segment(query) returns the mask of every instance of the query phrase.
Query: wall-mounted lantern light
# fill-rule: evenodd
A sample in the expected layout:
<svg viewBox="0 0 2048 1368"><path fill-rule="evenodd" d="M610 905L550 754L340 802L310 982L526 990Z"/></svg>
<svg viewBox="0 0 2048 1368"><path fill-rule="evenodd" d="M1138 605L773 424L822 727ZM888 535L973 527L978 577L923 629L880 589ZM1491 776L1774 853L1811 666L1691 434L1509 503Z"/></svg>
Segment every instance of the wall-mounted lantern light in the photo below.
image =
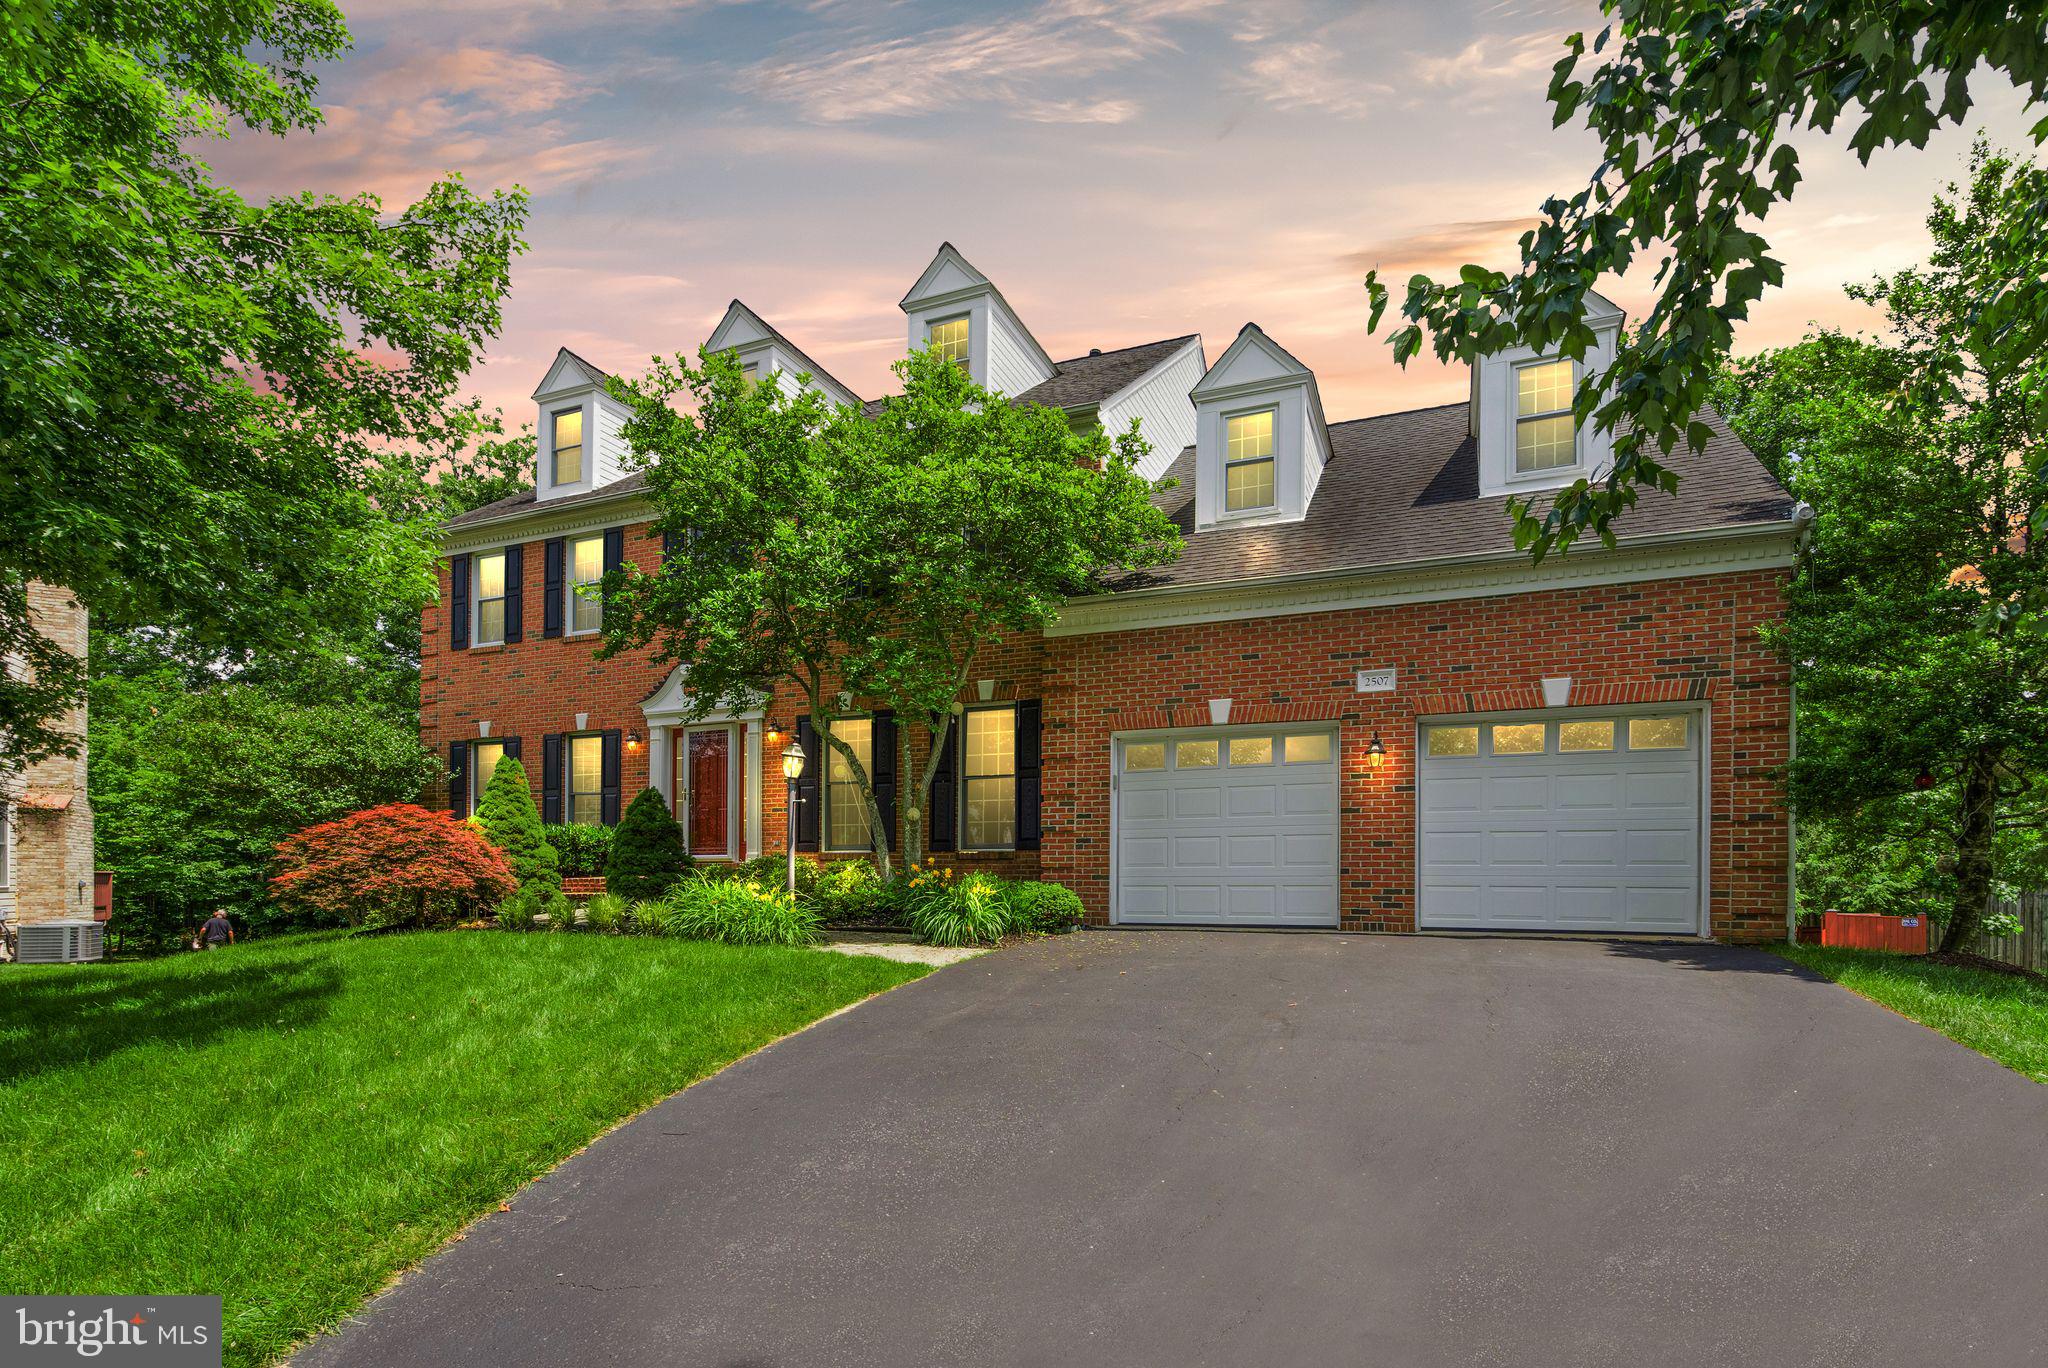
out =
<svg viewBox="0 0 2048 1368"><path fill-rule="evenodd" d="M637 752L642 744L642 738L636 730L629 733L626 739L627 750Z"/></svg>
<svg viewBox="0 0 2048 1368"><path fill-rule="evenodd" d="M1368 767L1374 769L1382 768L1386 761L1386 749L1376 729L1366 749L1365 760Z"/></svg>
<svg viewBox="0 0 2048 1368"><path fill-rule="evenodd" d="M773 746L780 744L782 733L780 727L771 720L764 722L764 739L768 745Z"/></svg>

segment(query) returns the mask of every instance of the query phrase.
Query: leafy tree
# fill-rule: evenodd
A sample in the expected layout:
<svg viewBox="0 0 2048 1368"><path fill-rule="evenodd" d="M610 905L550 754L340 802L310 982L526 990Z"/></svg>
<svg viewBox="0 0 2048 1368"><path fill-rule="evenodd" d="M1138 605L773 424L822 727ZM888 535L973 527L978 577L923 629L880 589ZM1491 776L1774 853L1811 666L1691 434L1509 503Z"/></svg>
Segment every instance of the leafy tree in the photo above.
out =
<svg viewBox="0 0 2048 1368"><path fill-rule="evenodd" d="M1735 369L1720 391L1735 428L1817 514L1810 553L1794 584L1780 643L1796 670L1803 726L1789 788L1799 812L1938 833L1949 849L1937 866L1953 894L1942 948L1967 944L1996 879L2000 829L2048 831L2039 779L2048 763L2048 637L2018 615L2014 606L2048 588L2048 559L2028 529L2039 526L2042 487L2028 474L2044 447L2026 409L2042 356L1976 306L1999 281L2048 276L2048 246L2009 231L2048 190L2048 173L1978 151L1968 184L1938 199L1928 222L1935 246L1929 262L1849 292L1886 310L1896 341L1873 342L1827 333Z"/></svg>
<svg viewBox="0 0 2048 1368"><path fill-rule="evenodd" d="M635 797L616 828L606 866L606 890L632 901L660 898L681 877L691 862L684 845L682 830L659 791L649 786Z"/></svg>
<svg viewBox="0 0 2048 1368"><path fill-rule="evenodd" d="M0 753L10 768L75 744L55 725L59 707L77 696L83 666L42 644L22 612L26 579L63 584L108 628L156 627L195 657L215 648L290 658L315 626L374 627L394 580L427 594L432 574L418 528L379 514L367 474L389 450L446 440L452 391L496 326L525 205L520 192L481 198L449 179L395 213L371 197L292 196L254 205L215 181L194 150L237 127L277 135L318 125L313 68L347 49L347 30L329 0L246 0L230 5L108 0L85 6L23 0L0 13L0 330L0 636L0 655L18 654L31 668L0 679Z"/></svg>
<svg viewBox="0 0 2048 1368"><path fill-rule="evenodd" d="M349 706L300 701L253 683L225 683L194 693L183 670L160 661L153 670L103 674L92 683L89 716L92 762L89 779L99 864L116 872L112 931L131 947L165 946L218 905L258 933L290 924L268 900L266 883L276 842L304 826L415 795L432 776L435 761L419 746L415 724L388 721Z"/></svg>
<svg viewBox="0 0 2048 1368"><path fill-rule="evenodd" d="M658 363L644 380L615 386L633 411L624 435L644 465L659 532L678 550L653 576L629 567L607 577L601 658L652 645L654 661L686 666L695 705L705 712L788 685L798 691L821 740L841 753L860 787L878 861L887 869L887 839L867 768L829 725L844 713L839 692L863 693L865 681L848 674L844 643L871 641L887 621L886 587L894 558L883 535L882 482L868 425L852 408L836 410L814 391L791 395L775 384L748 386L731 356L705 354L694 368L683 358Z"/></svg>
<svg viewBox="0 0 2048 1368"><path fill-rule="evenodd" d="M334 918L356 927L426 926L483 916L516 890L505 856L448 813L396 803L364 811L287 836L277 847L277 872L271 882L272 896L288 913L309 919Z"/></svg>
<svg viewBox="0 0 2048 1368"><path fill-rule="evenodd" d="M1697 449L1709 434L1696 419L1739 321L1783 273L1760 230L1773 207L1790 198L1801 176L1793 134L1848 125L1848 144L1865 163L1878 149L1924 142L1937 127L1962 123L1973 103L1968 80L1980 67L2008 78L2038 101L2048 96L2048 35L2034 0L1804 0L1800 3L1729 5L1717 0L1601 0L1611 22L1590 45L1575 33L1549 81L1548 95L1558 126L1580 118L1599 140L1600 158L1583 190L1544 201L1537 225L1520 239L1520 265L1513 274L1468 264L1454 283L1413 276L1400 309L1407 322L1389 341L1403 364L1428 340L1438 358L1466 360L1518 343L1581 357L1593 336L1583 321L1585 295L1603 275L1622 274L1643 255L1654 256L1656 295L1646 316L1624 338L1599 390L1581 385L1575 411L1616 433L1614 466L1604 480L1565 488L1541 514L1525 499L1512 502L1516 541L1540 557L1589 531L1611 542L1610 523L1647 487L1673 492L1678 476L1659 461L1684 440ZM1986 330L2008 332L2016 348L2035 351L2048 325L2048 279L2021 273L1972 296ZM2048 228L2048 200L2035 193L1999 222L1999 253L2021 253ZM1368 278L1375 327L1389 296L1376 272ZM2046 118L2032 130L2037 143L2048 133Z"/></svg>
<svg viewBox="0 0 2048 1368"><path fill-rule="evenodd" d="M870 424L884 544L891 549L886 631L850 648L852 670L904 717L919 720L928 740L905 823L905 859L918 864L942 740L982 651L1009 635L1043 630L1067 601L1106 573L1154 567L1179 554L1179 531L1150 500L1151 489L1135 468L1149 448L1134 425L1113 440L1099 428L1079 433L1058 409L1012 404L974 383L956 363L921 351L895 365L903 390ZM902 728L903 774L910 775L910 728Z"/></svg>
<svg viewBox="0 0 2048 1368"><path fill-rule="evenodd" d="M502 754L476 804L475 817L486 839L505 855L519 887L558 892L561 886L558 855L545 838L539 810L534 801L526 771L518 758Z"/></svg>

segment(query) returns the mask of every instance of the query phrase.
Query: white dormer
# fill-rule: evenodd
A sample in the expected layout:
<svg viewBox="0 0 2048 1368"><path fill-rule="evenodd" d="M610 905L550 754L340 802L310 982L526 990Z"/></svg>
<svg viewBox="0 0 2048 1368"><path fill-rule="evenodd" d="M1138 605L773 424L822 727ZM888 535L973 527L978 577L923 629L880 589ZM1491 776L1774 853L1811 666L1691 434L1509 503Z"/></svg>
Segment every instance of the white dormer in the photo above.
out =
<svg viewBox="0 0 2048 1368"><path fill-rule="evenodd" d="M1054 376L1056 366L988 278L967 262L950 243L942 243L931 263L899 304L908 317L908 347L915 351L936 343L965 366L976 383L1012 397Z"/></svg>
<svg viewBox="0 0 2048 1368"><path fill-rule="evenodd" d="M600 488L626 476L625 458L627 449L621 432L631 410L605 391L608 374L563 347L533 397L538 406L536 498L540 502Z"/></svg>
<svg viewBox="0 0 2048 1368"><path fill-rule="evenodd" d="M1231 345L1190 391L1196 414L1195 527L1201 529L1240 524L1297 521L1304 517L1329 458L1329 437L1313 372L1248 322Z"/></svg>
<svg viewBox="0 0 2048 1368"><path fill-rule="evenodd" d="M1478 443L1479 493L1485 497L1561 488L1581 478L1595 479L1612 463L1612 433L1596 432L1591 422L1576 423L1571 410L1575 389L1586 377L1602 375L1614 359L1623 312L1604 297L1588 291L1586 321L1595 333L1595 342L1579 361L1518 346L1482 358L1473 366L1471 376L1471 430Z"/></svg>
<svg viewBox="0 0 2048 1368"><path fill-rule="evenodd" d="M859 406L863 401L857 394L819 366L739 300L734 299L705 345L710 352L731 351L751 381L769 380L793 396L808 388L821 393L831 404ZM809 376L808 386L799 378Z"/></svg>

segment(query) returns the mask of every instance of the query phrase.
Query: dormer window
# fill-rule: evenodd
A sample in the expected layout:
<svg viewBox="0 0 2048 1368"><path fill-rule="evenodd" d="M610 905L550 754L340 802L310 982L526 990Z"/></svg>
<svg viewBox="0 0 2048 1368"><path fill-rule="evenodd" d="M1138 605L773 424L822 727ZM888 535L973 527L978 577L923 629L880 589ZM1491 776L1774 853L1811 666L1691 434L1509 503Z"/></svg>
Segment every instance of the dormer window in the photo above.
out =
<svg viewBox="0 0 2048 1368"><path fill-rule="evenodd" d="M552 483L557 486L578 483L582 480L584 471L583 412L580 407L556 412L552 418Z"/></svg>
<svg viewBox="0 0 2048 1368"><path fill-rule="evenodd" d="M1569 359L1528 363L1517 368L1517 409L1514 464L1518 474L1546 471L1573 465L1577 460L1577 432L1572 406L1575 379L1573 364Z"/></svg>
<svg viewBox="0 0 2048 1368"><path fill-rule="evenodd" d="M970 368L970 317L962 316L931 324L928 344L940 357L953 362L964 369Z"/></svg>
<svg viewBox="0 0 2048 1368"><path fill-rule="evenodd" d="M747 363L741 367L741 376L744 389L749 392L758 388L761 379L759 363Z"/></svg>
<svg viewBox="0 0 2048 1368"><path fill-rule="evenodd" d="M1262 510L1274 507L1276 492L1274 446L1274 409L1255 411L1226 418L1224 477L1224 511L1231 512Z"/></svg>

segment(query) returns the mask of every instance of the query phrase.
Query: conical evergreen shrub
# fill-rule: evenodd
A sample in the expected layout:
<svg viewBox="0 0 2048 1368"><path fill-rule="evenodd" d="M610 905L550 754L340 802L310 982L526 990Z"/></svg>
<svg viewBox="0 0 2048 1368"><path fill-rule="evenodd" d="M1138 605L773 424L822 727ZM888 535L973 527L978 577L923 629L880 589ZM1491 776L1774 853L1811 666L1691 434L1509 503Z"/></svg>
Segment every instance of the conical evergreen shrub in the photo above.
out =
<svg viewBox="0 0 2048 1368"><path fill-rule="evenodd" d="M682 831L659 792L650 786L635 797L615 830L605 875L607 891L632 901L660 898L692 864L684 845Z"/></svg>
<svg viewBox="0 0 2048 1368"><path fill-rule="evenodd" d="M558 893L562 886L557 853L545 838L540 817L521 760L507 754L499 759L477 804L476 815L487 840L504 852L521 889Z"/></svg>

